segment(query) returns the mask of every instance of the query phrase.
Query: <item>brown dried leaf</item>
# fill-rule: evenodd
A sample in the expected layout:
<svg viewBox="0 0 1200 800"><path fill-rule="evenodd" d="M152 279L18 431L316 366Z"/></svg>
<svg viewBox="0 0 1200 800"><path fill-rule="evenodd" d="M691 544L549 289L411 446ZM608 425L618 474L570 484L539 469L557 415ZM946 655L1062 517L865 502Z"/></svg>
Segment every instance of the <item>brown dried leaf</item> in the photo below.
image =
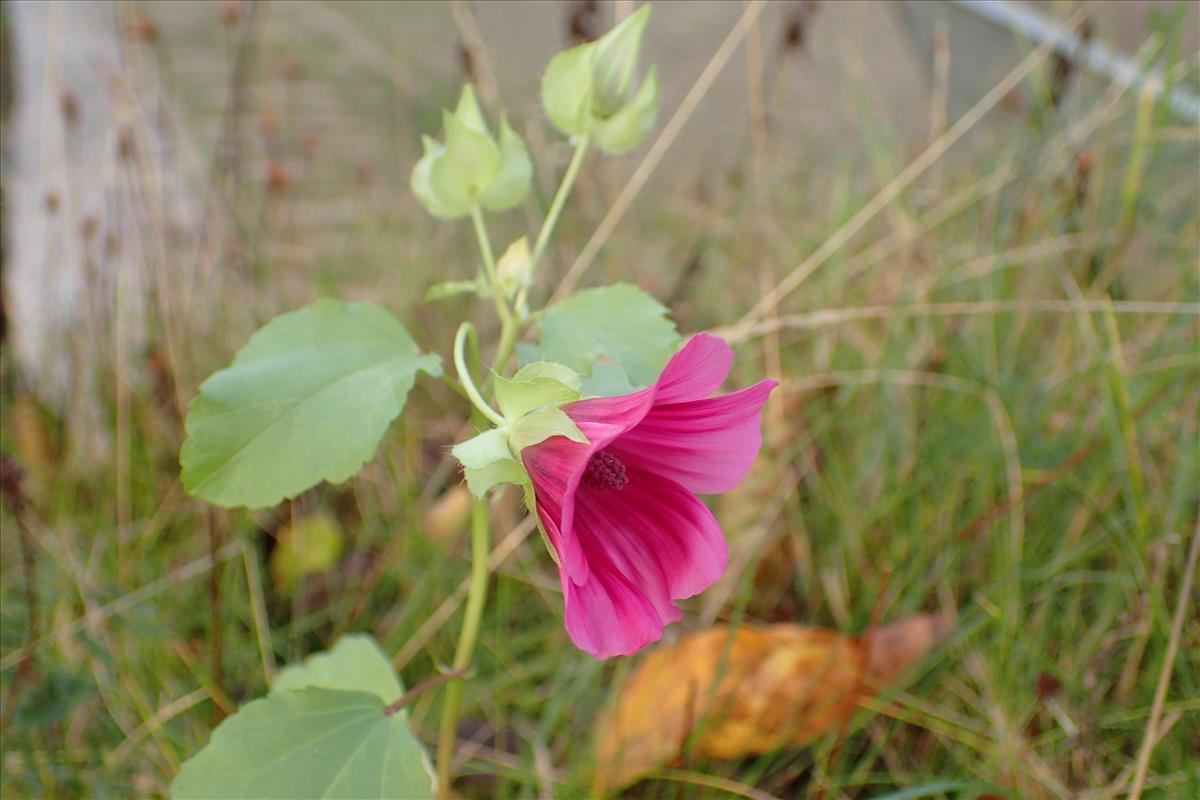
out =
<svg viewBox="0 0 1200 800"><path fill-rule="evenodd" d="M823 629L786 624L757 628L714 627L685 637L675 644L654 650L620 688L616 705L600 722L593 792L598 796L624 787L690 751L714 758L737 758L806 744L822 736L839 732L850 720L860 702L897 677L943 638L950 624L939 616L921 615L885 627L863 637L851 638Z"/></svg>

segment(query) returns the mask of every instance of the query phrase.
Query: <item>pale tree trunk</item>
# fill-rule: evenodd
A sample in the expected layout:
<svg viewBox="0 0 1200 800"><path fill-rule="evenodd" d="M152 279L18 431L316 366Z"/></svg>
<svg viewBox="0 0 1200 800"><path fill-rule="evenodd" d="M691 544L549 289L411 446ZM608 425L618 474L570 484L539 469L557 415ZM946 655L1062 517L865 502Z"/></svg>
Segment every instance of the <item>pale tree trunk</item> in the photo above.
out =
<svg viewBox="0 0 1200 800"><path fill-rule="evenodd" d="M173 360L186 327L178 295L197 302L208 284L197 274L203 248L198 247L197 213L185 180L178 140L147 47L124 41L117 6L111 2L5 2L11 47L14 102L4 129L5 237L4 289L11 345L24 384L65 417L73 464L105 464L126 433L131 395L143 382L149 346Z"/></svg>

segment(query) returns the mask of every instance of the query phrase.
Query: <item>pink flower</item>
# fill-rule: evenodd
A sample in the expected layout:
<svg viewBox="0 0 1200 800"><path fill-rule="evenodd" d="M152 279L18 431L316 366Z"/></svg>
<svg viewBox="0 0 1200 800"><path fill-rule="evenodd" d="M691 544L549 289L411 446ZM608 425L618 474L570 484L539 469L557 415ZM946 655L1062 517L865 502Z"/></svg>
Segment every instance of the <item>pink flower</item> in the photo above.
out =
<svg viewBox="0 0 1200 800"><path fill-rule="evenodd" d="M695 336L670 360L655 385L628 395L581 400L563 409L589 440L585 445L558 435L524 450L521 456L532 480L539 518L557 557L564 594L566 629L576 646L600 658L632 653L661 638L664 626L681 618L674 601L701 593L724 573L728 548L717 521L696 495L729 491L744 477L761 447L760 411L776 382L770 380L731 394L711 398L730 370L734 354L723 340L703 333Z"/></svg>

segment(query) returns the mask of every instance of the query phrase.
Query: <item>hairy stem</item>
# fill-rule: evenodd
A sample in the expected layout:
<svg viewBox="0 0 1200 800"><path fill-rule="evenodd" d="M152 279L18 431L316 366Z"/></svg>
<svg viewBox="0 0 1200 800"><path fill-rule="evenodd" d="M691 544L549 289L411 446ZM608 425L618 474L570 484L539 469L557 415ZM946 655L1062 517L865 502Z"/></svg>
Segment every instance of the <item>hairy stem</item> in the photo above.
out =
<svg viewBox="0 0 1200 800"><path fill-rule="evenodd" d="M492 408L484 399L476 387L473 380L472 375L465 362L465 355L464 351L467 337L474 335L474 329L470 322L463 322L459 327L455 337L453 358L460 382L477 413L485 417L497 426L503 426L507 424L506 419Z"/></svg>
<svg viewBox="0 0 1200 800"><path fill-rule="evenodd" d="M469 667L477 639L488 586L488 556L490 544L490 524L486 502L481 499L474 499L471 510L471 535L472 569L465 613L452 665L452 672L464 674ZM447 686L440 726L437 759L437 793L439 798L449 798L458 719L464 685L462 677L455 677Z"/></svg>

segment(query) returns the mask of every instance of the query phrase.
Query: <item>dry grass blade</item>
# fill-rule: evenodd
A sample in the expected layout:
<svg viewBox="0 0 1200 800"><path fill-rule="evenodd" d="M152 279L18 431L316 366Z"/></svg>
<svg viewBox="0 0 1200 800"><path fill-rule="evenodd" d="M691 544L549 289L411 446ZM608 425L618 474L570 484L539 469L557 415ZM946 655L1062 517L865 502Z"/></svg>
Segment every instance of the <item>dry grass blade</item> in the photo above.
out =
<svg viewBox="0 0 1200 800"><path fill-rule="evenodd" d="M245 546L239 541L225 546L216 553L216 557L204 556L174 570L166 575L91 612L51 631L29 644L28 648L21 648L0 658L0 671L4 671L19 663L26 653L36 651L59 637L75 635L89 625L94 625L121 614L181 583L185 582L205 573L213 567L214 563L222 563L241 553Z"/></svg>
<svg viewBox="0 0 1200 800"><path fill-rule="evenodd" d="M937 161L1046 58L1060 40L1068 35L1090 12L1090 8L1084 5L1059 26L1056 36L1044 42L1035 49L988 92L949 129L929 146L852 217L830 236L818 248L760 300L735 326L736 331L753 324L781 302L830 257L839 250L869 222Z"/></svg>
<svg viewBox="0 0 1200 800"><path fill-rule="evenodd" d="M1200 549L1200 522L1192 532L1187 563L1183 575L1171 630L1171 635L1156 688L1151 713L1146 726L1146 731L1138 754L1133 784L1128 795L1130 800L1138 800L1145 785L1151 757L1157 738L1157 731L1162 715L1189 605L1192 600L1192 587L1195 577Z"/></svg>
<svg viewBox="0 0 1200 800"><path fill-rule="evenodd" d="M1002 301L928 303L907 305L884 305L822 310L784 316L745 328L714 331L731 342L740 342L781 330L807 330L827 327L860 320L886 320L905 317L968 316L1016 313L1102 313L1111 311L1117 314L1171 315L1200 316L1200 304L1192 303L1137 301L1024 299Z"/></svg>

